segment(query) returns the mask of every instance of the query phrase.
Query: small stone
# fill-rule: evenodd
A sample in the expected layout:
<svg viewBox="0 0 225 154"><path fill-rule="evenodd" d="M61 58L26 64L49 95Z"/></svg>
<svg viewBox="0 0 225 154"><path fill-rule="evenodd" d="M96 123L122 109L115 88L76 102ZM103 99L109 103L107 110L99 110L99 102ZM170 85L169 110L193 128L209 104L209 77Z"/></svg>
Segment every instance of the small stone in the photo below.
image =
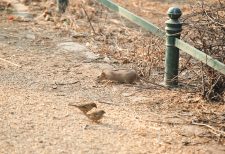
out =
<svg viewBox="0 0 225 154"><path fill-rule="evenodd" d="M83 126L83 129L86 130L89 126L90 125L87 125Z"/></svg>
<svg viewBox="0 0 225 154"><path fill-rule="evenodd" d="M57 85L53 85L52 88L53 89L57 89Z"/></svg>
<svg viewBox="0 0 225 154"><path fill-rule="evenodd" d="M34 34L26 34L26 38L28 39L35 40L35 38L36 38Z"/></svg>

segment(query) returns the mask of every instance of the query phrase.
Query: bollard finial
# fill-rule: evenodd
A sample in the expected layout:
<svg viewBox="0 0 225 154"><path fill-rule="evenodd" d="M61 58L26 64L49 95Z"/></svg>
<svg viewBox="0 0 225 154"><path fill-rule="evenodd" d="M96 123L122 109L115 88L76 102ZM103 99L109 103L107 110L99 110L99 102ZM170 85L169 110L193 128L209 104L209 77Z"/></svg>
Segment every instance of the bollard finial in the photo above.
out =
<svg viewBox="0 0 225 154"><path fill-rule="evenodd" d="M179 8L175 7L170 7L167 12L167 16L168 15L170 19L178 19L182 14L181 10Z"/></svg>

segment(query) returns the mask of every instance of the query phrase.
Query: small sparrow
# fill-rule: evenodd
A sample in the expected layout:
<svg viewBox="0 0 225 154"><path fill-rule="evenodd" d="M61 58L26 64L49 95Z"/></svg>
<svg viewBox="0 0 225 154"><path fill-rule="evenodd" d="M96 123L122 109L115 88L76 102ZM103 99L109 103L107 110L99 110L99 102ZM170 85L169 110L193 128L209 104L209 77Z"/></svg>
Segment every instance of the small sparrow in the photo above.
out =
<svg viewBox="0 0 225 154"><path fill-rule="evenodd" d="M67 104L70 106L74 106L81 110L85 115L88 111L89 111L95 107L96 109L97 107L98 106L94 103L89 103L87 104L78 105L72 104Z"/></svg>
<svg viewBox="0 0 225 154"><path fill-rule="evenodd" d="M105 111L104 110L100 110L89 114L86 114L87 117L94 122L96 122L96 123L102 118L105 113Z"/></svg>

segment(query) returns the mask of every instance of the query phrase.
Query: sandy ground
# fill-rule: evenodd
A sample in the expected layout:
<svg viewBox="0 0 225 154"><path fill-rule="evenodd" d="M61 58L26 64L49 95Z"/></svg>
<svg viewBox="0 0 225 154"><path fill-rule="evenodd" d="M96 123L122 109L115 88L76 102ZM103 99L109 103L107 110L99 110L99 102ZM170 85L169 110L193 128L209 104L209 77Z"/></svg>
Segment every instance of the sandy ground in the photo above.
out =
<svg viewBox="0 0 225 154"><path fill-rule="evenodd" d="M127 85L107 82L97 83L96 79L103 69L124 67L114 61L103 58L96 53L94 55L85 45L85 41L80 42L71 38L71 33L62 28L56 28L54 23L45 21L39 22L34 21L26 22L12 21L8 19L9 15L4 12L0 12L0 55L3 60L0 61L0 153L4 154L41 153L92 153L125 153L129 154L134 153L212 153L220 154L225 153L225 147L224 136L220 136L219 132L204 126L200 126L191 124L192 120L200 121L213 119L210 115L212 112L215 124L220 124L224 122L224 105L219 104L206 103L195 93L189 93L182 89L177 89L169 90L151 85L150 84L147 90L137 85ZM69 103L82 104L88 102L96 102L98 109L104 109L106 113L100 124L94 124L77 109L68 105Z"/></svg>

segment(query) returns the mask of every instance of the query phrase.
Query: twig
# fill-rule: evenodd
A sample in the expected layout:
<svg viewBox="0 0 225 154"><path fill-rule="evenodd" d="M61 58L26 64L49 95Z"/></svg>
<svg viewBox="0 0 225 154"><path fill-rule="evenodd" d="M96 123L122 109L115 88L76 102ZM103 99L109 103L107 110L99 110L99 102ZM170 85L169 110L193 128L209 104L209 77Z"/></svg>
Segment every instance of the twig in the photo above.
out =
<svg viewBox="0 0 225 154"><path fill-rule="evenodd" d="M216 21L211 17L210 17L206 11L205 9L204 11L206 15L212 22L217 24L223 27L225 27L225 25L221 23Z"/></svg>
<svg viewBox="0 0 225 154"><path fill-rule="evenodd" d="M219 75L219 76L213 85L211 85L211 86L207 93L208 93L208 98L211 92L212 93L213 90L215 86L218 82L221 77L221 75Z"/></svg>
<svg viewBox="0 0 225 154"><path fill-rule="evenodd" d="M204 99L206 94L206 90L204 89L206 89L205 85L204 72L203 63L201 63L201 73L202 77L201 75L202 85L202 95Z"/></svg>
<svg viewBox="0 0 225 154"><path fill-rule="evenodd" d="M160 84L149 81L143 78L141 78L139 79L145 82L153 85L156 86L166 89L170 89L170 88Z"/></svg>
<svg viewBox="0 0 225 154"><path fill-rule="evenodd" d="M195 122L192 120L192 123L193 125L204 126L218 133L223 136L225 136L225 132L223 131L218 130L215 128L209 125L203 123L199 123Z"/></svg>
<svg viewBox="0 0 225 154"><path fill-rule="evenodd" d="M103 101L96 101L99 103L111 105L119 106L120 105L110 103Z"/></svg>
<svg viewBox="0 0 225 154"><path fill-rule="evenodd" d="M186 123L172 122L163 121L149 120L149 122L157 123L162 124L175 125L186 125Z"/></svg>
<svg viewBox="0 0 225 154"><path fill-rule="evenodd" d="M91 27L94 33L95 35L96 33L90 19L89 16L86 11L84 7L83 6L82 4L81 6L82 8L85 13L86 16Z"/></svg>
<svg viewBox="0 0 225 154"><path fill-rule="evenodd" d="M61 85L61 86L65 85L69 85L78 83L80 81L71 81L73 82L65 83L54 83L57 85Z"/></svg>
<svg viewBox="0 0 225 154"><path fill-rule="evenodd" d="M187 60L183 66L183 69L182 67L179 73L180 74L185 70L187 69L187 66L190 61L192 57L190 56Z"/></svg>
<svg viewBox="0 0 225 154"><path fill-rule="evenodd" d="M5 59L1 58L0 59L1 60L8 63L18 67L21 68L21 65L16 64Z"/></svg>

